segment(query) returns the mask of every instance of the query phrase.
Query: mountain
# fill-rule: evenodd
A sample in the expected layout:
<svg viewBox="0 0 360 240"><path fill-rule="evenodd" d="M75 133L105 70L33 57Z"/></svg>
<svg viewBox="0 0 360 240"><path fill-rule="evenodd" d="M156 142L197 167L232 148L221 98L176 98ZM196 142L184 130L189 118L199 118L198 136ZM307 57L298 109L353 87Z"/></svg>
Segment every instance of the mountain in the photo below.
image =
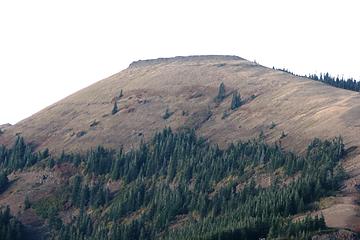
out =
<svg viewBox="0 0 360 240"><path fill-rule="evenodd" d="M125 151L136 148L142 142L148 142L156 133L169 126L176 132L185 129L195 129L197 135L203 137L211 144L218 144L223 150L231 143L241 140L245 141L262 135L265 142L280 145L284 149L300 155L305 154L309 143L315 138L328 139L341 136L344 142L346 152L342 165L349 176L344 182L341 190L332 196L322 198L318 204L328 226L359 230L360 218L357 213L359 209L357 203L358 196L357 185L360 180L359 148L360 142L358 131L360 124L360 93L337 88L312 80L265 67L236 56L189 56L135 61L126 69L77 92L12 126L8 126L0 136L0 143L10 147L19 135L24 137L25 141L41 151L48 148L53 155L58 156L63 152L84 153L90 149L101 145L107 148L118 149L123 146ZM0 198L0 204L10 203L12 212L20 211L18 198L24 199L26 191L32 189L30 194L33 201L40 201L36 195L50 196L58 183L65 181L77 170L71 166L59 166L51 171L36 169L13 173L8 177L15 183ZM19 218L27 224L33 225L36 218L34 212L27 212ZM240 92L241 106L231 109L233 93ZM220 100L217 98L220 84L224 83L225 91ZM41 188L33 189L41 181Z"/></svg>
<svg viewBox="0 0 360 240"><path fill-rule="evenodd" d="M9 128L1 138L1 143L12 143L15 135L20 134L42 149L46 147L53 151L59 152L63 150L72 151L82 150L102 144L109 147L116 147L122 144L128 147L135 146L142 138L149 139L155 131L169 126L175 129L184 126L195 127L199 134L223 146L238 139L247 139L258 135L262 129L268 141L277 141L283 130L287 135L284 145L297 150L303 149L313 137L325 138L342 135L347 144L358 146L360 141L355 130L360 126L360 94L336 88L303 78L276 71L234 56L195 56L139 61L135 62L123 71L86 88L54 104ZM227 97L221 104L213 104L221 81L225 84L227 94L238 89L243 99L255 98L250 100L237 111L222 119L224 113L230 105L231 97ZM118 101L119 111L115 116L111 114L114 101L123 90L123 97ZM162 118L167 108L173 113L169 119ZM277 126L271 129L268 127L273 123Z"/></svg>

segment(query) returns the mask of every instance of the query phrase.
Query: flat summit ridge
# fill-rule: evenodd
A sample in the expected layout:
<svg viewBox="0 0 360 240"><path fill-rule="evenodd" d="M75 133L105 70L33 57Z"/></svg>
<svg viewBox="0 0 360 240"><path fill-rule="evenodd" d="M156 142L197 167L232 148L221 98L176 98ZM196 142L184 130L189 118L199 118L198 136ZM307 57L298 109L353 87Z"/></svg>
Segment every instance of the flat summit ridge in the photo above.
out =
<svg viewBox="0 0 360 240"><path fill-rule="evenodd" d="M191 56L179 56L167 58L160 58L154 59L140 60L132 62L129 66L129 68L140 67L148 66L153 65L165 63L182 62L199 61L210 60L217 61L238 60L244 60L244 59L234 55L193 55Z"/></svg>

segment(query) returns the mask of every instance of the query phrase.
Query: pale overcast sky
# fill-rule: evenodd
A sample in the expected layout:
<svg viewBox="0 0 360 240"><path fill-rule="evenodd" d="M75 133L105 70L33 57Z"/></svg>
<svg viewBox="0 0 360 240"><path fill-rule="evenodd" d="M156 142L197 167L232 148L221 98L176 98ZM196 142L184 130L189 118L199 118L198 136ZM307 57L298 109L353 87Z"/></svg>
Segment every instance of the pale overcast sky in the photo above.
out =
<svg viewBox="0 0 360 240"><path fill-rule="evenodd" d="M335 75L342 74L360 79L360 39L359 35L360 23L360 4L355 0L324 1L316 0L262 0L233 1L189 0L146 0L142 1L130 0L107 1L77 0L0 0L0 123L15 123L72 93L95 82L124 69L134 60L182 55L221 54L237 55L270 67L285 67L297 73L307 73L328 71Z"/></svg>

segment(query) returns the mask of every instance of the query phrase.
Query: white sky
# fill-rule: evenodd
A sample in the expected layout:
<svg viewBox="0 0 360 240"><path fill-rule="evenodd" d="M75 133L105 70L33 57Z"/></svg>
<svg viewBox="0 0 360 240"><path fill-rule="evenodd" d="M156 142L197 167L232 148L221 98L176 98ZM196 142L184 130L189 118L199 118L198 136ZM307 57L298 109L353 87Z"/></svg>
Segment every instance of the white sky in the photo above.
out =
<svg viewBox="0 0 360 240"><path fill-rule="evenodd" d="M15 123L76 91L125 68L134 60L183 55L214 54L224 54L237 55L270 67L284 67L301 74L328 71L334 75L342 74L360 79L360 33L360 3L356 0L323 1L317 0L250 0L244 1L176 0L120 0L116 1L70 0L0 0L0 123Z"/></svg>

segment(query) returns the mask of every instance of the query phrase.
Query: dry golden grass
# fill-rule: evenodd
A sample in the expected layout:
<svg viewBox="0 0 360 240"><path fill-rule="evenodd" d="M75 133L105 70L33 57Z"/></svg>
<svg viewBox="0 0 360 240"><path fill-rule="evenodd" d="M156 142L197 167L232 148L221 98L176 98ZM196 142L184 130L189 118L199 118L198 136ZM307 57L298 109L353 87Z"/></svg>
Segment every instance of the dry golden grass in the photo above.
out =
<svg viewBox="0 0 360 240"><path fill-rule="evenodd" d="M157 131L167 126L177 129L185 125L197 128L197 133L222 146L231 142L256 137L262 129L268 142L281 141L282 146L301 153L314 137L331 138L342 135L347 147L360 146L360 93L336 88L314 81L270 69L237 57L227 56L197 56L136 62L123 71L86 88L54 104L13 126L7 128L4 134L0 135L0 143L10 144L19 133L27 140L37 144L39 149L48 148L55 153L59 153L63 150L70 151L82 151L100 144L108 147L117 148L121 145L128 149L137 146L142 139L147 140ZM332 226L353 226L360 223L360 219L357 215L357 206L354 200L348 202L348 196L352 199L357 193L353 187L359 183L360 167L357 160L358 150L356 149L346 160L344 165L354 182L343 191L344 199L335 202L324 210L327 222ZM222 103L216 104L214 100L221 82L225 84L228 93L234 90L239 90L243 99L257 96L224 119L222 114L230 108L231 96L226 98ZM112 115L113 102L122 88L124 95L118 102L120 110L117 114ZM173 113L167 120L162 117L167 108ZM288 135L280 140L282 131ZM272 121L276 124L275 128L270 128ZM343 217L339 221L338 212Z"/></svg>

